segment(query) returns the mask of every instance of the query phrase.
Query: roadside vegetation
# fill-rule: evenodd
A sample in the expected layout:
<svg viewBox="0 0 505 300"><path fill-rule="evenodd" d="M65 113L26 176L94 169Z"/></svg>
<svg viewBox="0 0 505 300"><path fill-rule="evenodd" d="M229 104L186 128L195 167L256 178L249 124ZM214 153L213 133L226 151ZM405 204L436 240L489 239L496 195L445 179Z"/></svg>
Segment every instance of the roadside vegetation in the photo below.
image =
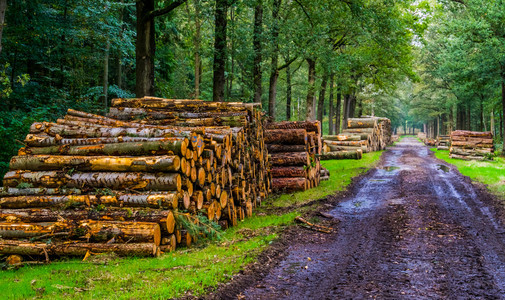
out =
<svg viewBox="0 0 505 300"><path fill-rule="evenodd" d="M435 148L430 149L435 152L436 157L456 166L461 173L462 174L469 177L473 180L477 181L486 185L489 190L500 199L505 200L505 159L502 157L494 157L494 160L490 161L467 161L449 158L449 150L438 150Z"/></svg>
<svg viewBox="0 0 505 300"><path fill-rule="evenodd" d="M113 298L175 298L190 294L202 295L220 283L225 282L251 262L271 243L279 236L286 227L294 225L294 218L308 209L300 206L343 190L351 183L352 178L365 172L376 165L380 158L382 152L364 154L362 161L348 160L325 161L321 164L331 172L330 180L321 183L319 187L303 192L284 195L268 199L253 217L246 219L237 226L223 232L218 239L201 243L190 249L179 249L174 252L165 254L158 258L120 258L109 255L96 255L84 262L78 259L57 261L47 265L28 265L20 268L1 271L0 288L4 299L17 299L34 297L43 298ZM316 201L309 209L317 206Z"/></svg>

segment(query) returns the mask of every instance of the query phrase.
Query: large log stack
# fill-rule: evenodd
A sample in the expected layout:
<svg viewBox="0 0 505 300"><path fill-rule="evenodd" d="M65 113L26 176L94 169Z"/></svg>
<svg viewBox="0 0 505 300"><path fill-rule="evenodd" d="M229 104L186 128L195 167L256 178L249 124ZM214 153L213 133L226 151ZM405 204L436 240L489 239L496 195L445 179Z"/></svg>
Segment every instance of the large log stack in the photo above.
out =
<svg viewBox="0 0 505 300"><path fill-rule="evenodd" d="M278 192L284 192L303 191L318 186L320 181L321 165L318 157L321 152L321 127L319 121L305 121L303 122L278 122L268 123L265 132L265 141L269 153L271 165L272 187L273 191Z"/></svg>
<svg viewBox="0 0 505 300"><path fill-rule="evenodd" d="M205 102L200 100L173 100L154 98L137 99L115 99L108 117L70 110L66 116L55 123L42 122L33 124L25 141L26 146L19 150L18 156L12 158L9 171L4 178L4 187L0 193L0 254L43 255L83 255L87 253L114 252L120 255L157 255L162 251L172 250L180 243L188 245L195 236L190 236L187 229L176 223L182 216L189 222L198 222L197 214L203 214L223 227L236 225L237 221L251 215L253 210L269 193L271 186L268 170L268 155L263 139L263 125L260 111L254 104Z"/></svg>
<svg viewBox="0 0 505 300"><path fill-rule="evenodd" d="M494 153L493 136L491 132L478 132L459 130L451 132L451 137L450 158L453 158L465 160L492 160Z"/></svg>
<svg viewBox="0 0 505 300"><path fill-rule="evenodd" d="M393 144L392 135L391 122L388 118L368 117L362 118L352 118L348 119L347 127L340 135L323 136L323 154L320 159L362 159L362 153L384 150L389 145Z"/></svg>

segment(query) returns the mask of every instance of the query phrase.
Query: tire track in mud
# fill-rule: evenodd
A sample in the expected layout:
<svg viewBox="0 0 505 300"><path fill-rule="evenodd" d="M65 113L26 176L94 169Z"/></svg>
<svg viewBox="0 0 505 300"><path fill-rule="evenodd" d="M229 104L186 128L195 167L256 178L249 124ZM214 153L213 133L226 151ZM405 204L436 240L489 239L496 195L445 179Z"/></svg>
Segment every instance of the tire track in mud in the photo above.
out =
<svg viewBox="0 0 505 300"><path fill-rule="evenodd" d="M379 167L360 179L349 196L339 200L337 205L328 213L341 221L337 233L329 235L305 231L292 240L284 258L261 279L243 290L240 295L248 299L358 299L362 298L401 299L505 299L505 229L497 214L503 214L493 204L493 199L486 191L473 185L454 168L434 158L426 147L414 139L407 138L384 154Z"/></svg>

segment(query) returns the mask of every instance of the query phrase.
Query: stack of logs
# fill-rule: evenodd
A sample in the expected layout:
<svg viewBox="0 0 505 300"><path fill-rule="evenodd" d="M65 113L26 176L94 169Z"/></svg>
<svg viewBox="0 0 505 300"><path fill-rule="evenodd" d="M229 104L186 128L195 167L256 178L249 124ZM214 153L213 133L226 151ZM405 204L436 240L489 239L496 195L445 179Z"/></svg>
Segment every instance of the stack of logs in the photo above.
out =
<svg viewBox="0 0 505 300"><path fill-rule="evenodd" d="M70 110L66 116L55 123L42 122L33 124L25 141L26 146L19 150L18 156L12 158L9 171L4 178L4 187L0 195L0 254L40 255L44 256L57 255L82 256L89 253L114 252L119 255L145 256L173 250L179 244L189 245L196 236L191 236L179 218L195 223L199 220L196 214L202 214L226 228L251 215L253 210L267 195L272 187L268 174L268 156L263 140L263 127L260 110L255 104L206 102L199 100L173 100L154 98L115 99L108 117Z"/></svg>
<svg viewBox="0 0 505 300"><path fill-rule="evenodd" d="M392 144L392 131L390 119L385 118L369 117L363 118L352 118L348 119L347 127L340 135L323 136L323 154L320 159L362 159L362 153L384 150L387 146Z"/></svg>
<svg viewBox="0 0 505 300"><path fill-rule="evenodd" d="M272 190L276 192L284 192L303 191L318 186L320 181L320 176L321 166L318 156L321 152L321 127L319 121L307 121L303 122L280 122L268 123L265 132L265 141L269 153L271 165L272 186Z"/></svg>
<svg viewBox="0 0 505 300"><path fill-rule="evenodd" d="M448 135L440 135L437 139L437 149L440 150L449 150L451 143L451 137Z"/></svg>
<svg viewBox="0 0 505 300"><path fill-rule="evenodd" d="M450 157L453 158L465 160L480 160L493 159L494 150L493 141L493 136L491 132L477 132L459 130L451 132L451 138Z"/></svg>

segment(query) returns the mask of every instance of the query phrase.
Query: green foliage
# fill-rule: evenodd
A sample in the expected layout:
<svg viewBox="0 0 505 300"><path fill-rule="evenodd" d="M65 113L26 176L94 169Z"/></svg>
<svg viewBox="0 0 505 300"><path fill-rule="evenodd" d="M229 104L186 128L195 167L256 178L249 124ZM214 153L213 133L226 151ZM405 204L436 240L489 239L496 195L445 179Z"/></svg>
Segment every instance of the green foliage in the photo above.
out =
<svg viewBox="0 0 505 300"><path fill-rule="evenodd" d="M194 215L187 214L181 213L175 213L176 222L178 229L182 229L187 230L190 235L195 241L199 242L204 238L210 240L221 240L223 232L220 226L215 222L208 219L207 217L200 214Z"/></svg>

